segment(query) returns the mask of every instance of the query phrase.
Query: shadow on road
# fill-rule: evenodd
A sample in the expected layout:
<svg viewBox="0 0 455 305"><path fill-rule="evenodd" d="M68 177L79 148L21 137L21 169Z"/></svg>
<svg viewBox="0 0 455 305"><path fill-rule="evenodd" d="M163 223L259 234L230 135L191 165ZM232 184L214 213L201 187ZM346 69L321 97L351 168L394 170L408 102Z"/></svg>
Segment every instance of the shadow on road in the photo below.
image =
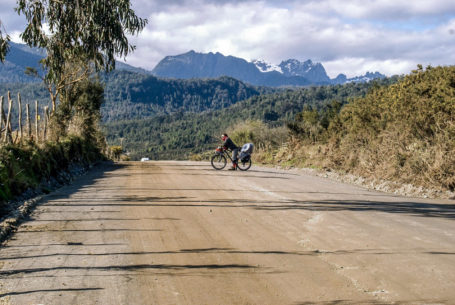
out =
<svg viewBox="0 0 455 305"><path fill-rule="evenodd" d="M422 203L409 201L398 201L390 202L367 200L333 200L307 201L289 200L280 205L257 206L256 209L263 210L298 210L321 211L354 211L361 212L376 211L380 212L405 214L424 217L439 217L452 219L455 218L455 205L426 203Z"/></svg>
<svg viewBox="0 0 455 305"><path fill-rule="evenodd" d="M57 206L72 207L161 207L165 206L174 207L202 207L225 208L248 208L263 211L303 210L314 211L348 211L365 212L372 211L403 214L422 217L435 217L451 219L455 218L455 205L432 203L424 203L411 199L404 199L394 196L371 194L363 194L360 196L385 196L391 200L378 200L341 200L337 199L312 201L298 200L270 200L226 199L198 200L194 197L174 196L162 196L164 197L135 195L129 196L98 197L90 198L85 197L81 199L75 198L67 199L75 192L91 192L90 186L98 180L109 176L119 177L123 175L129 176L137 172L137 163L132 164L124 163L113 163L104 165L77 182L63 194L56 193L47 197L53 201L45 206L52 207ZM187 168L200 169L208 165L192 164L185 165L160 163L159 164L145 163L140 163L140 167L173 168ZM169 189L153 188L139 188L132 186L132 188L122 187L140 194L156 190L181 191L209 191L213 189ZM291 179L287 177L264 175L242 175L238 177L249 177L269 179ZM183 175L200 175L237 176L214 171L213 173L190 174L184 172ZM212 190L215 191L263 192L259 190L235 190L231 188ZM97 185L97 191L104 191L113 188L109 185ZM134 169L132 173L118 172L119 169L129 168ZM149 175L168 174L160 170L155 173L145 173ZM349 195L349 193L327 193L321 194L334 195ZM276 191L276 193L301 193L297 192ZM255 171L259 174L263 173L267 174L272 172ZM305 195L315 192L300 192Z"/></svg>
<svg viewBox="0 0 455 305"><path fill-rule="evenodd" d="M67 288L65 289L44 289L36 290L24 291L12 292L1 294L0 293L0 298L8 296L19 295L29 294L36 293L58 292L80 292L87 291L102 290L105 288Z"/></svg>
<svg viewBox="0 0 455 305"><path fill-rule="evenodd" d="M345 300L337 300L317 302L302 302L292 304L294 305L352 305L356 304L381 305L404 305L427 304L447 304L446 300L435 301L434 299L430 300L421 300L403 301L399 301L387 302L368 299L363 301L355 300L357 301Z"/></svg>
<svg viewBox="0 0 455 305"><path fill-rule="evenodd" d="M56 200L46 206L85 207L195 207L232 208L249 208L262 211L306 210L309 211L348 211L365 212L374 211L388 213L395 213L423 217L436 217L452 219L455 218L455 205L448 204L428 203L424 203L404 200L398 201L392 196L390 201L362 200L322 200L312 201L290 200L265 200L233 199L229 198L225 199L201 200L193 199L193 197L147 197L133 196L131 197L99 198L85 199L78 203L77 199L65 200Z"/></svg>
<svg viewBox="0 0 455 305"><path fill-rule="evenodd" d="M16 269L12 270L0 270L0 277L9 276L17 274L29 274L33 273L55 271L62 270L66 271L73 270L83 270L88 271L92 270L105 271L135 271L155 269L158 270L173 270L177 271L179 270L206 269L210 270L227 269L255 269L260 268L253 265L233 264L204 264L200 265L184 264L180 265L166 264L140 264L136 265L121 265L99 266L63 266L43 268Z"/></svg>
<svg viewBox="0 0 455 305"><path fill-rule="evenodd" d="M455 255L455 252L429 251L423 251L420 249L410 249L406 251L389 249L356 249L329 251L311 250L313 251L287 251L265 250L243 250L228 248L198 248L194 249L182 249L174 251L148 251L126 252L81 253L65 252L60 252L34 255L0 257L0 261L17 260L42 258L62 256L70 257L73 256L77 257L104 256L126 256L169 255L176 255L199 254L207 253L216 254L243 254L266 255L291 256L307 256L330 255L350 255L348 254L376 255L416 254L417 253L435 255ZM76 244L68 245L70 249L75 249L70 246L75 246ZM77 246L85 246L85 244L81 243Z"/></svg>

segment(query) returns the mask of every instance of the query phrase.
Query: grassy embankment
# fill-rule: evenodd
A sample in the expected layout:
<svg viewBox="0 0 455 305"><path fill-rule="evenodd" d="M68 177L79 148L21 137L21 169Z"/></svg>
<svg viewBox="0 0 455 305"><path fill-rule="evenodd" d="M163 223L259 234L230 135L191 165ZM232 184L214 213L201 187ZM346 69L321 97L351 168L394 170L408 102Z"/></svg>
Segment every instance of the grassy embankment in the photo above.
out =
<svg viewBox="0 0 455 305"><path fill-rule="evenodd" d="M93 163L102 158L99 148L94 145L90 142L78 137L72 136L58 142L49 142L38 145L32 142L27 144L17 145L8 145L0 147L0 218L9 211L8 201L16 196L21 194L29 188L38 188L41 182L46 181L52 177L56 177L61 172L67 170L73 164L88 165ZM42 191L46 192L48 191L44 186Z"/></svg>
<svg viewBox="0 0 455 305"><path fill-rule="evenodd" d="M69 169L71 165L87 165L103 158L102 151L106 151L106 145L104 137L97 128L100 117L100 108L103 101L104 87L95 79L86 79L68 87L55 112L49 117L49 125L42 126L38 129L47 131L40 134L37 129L36 134L22 138L14 144L1 144L0 149L0 218L14 208L8 201L21 194L28 189L35 189L46 184L52 177L57 178L58 174ZM44 192L49 191L43 188Z"/></svg>

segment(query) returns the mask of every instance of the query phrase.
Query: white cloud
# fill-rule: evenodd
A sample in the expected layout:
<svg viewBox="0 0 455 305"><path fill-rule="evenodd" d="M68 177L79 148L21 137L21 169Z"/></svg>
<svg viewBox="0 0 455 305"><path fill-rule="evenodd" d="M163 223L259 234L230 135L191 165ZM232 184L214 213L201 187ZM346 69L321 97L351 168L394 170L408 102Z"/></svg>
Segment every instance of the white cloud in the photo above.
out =
<svg viewBox="0 0 455 305"><path fill-rule="evenodd" d="M20 37L21 31L14 31L10 33L9 33L11 40L16 43L24 43Z"/></svg>
<svg viewBox="0 0 455 305"><path fill-rule="evenodd" d="M305 2L301 4L297 4L300 8L310 10L318 14L336 14L341 17L345 17L359 19L394 20L414 18L427 18L444 15L453 15L455 12L455 2L451 0L434 0L432 1L424 0L347 0L343 1L333 0L323 0L319 1L313 1Z"/></svg>
<svg viewBox="0 0 455 305"><path fill-rule="evenodd" d="M447 13L454 5L447 1L436 1L431 9L419 1L412 3L401 1L373 1L360 5L360 0L345 1L341 6L339 1L328 0L319 2L309 1L301 3L294 2L290 7L273 6L263 1L241 1L223 4L194 2L192 6L174 7L149 15L150 24L136 41L139 50L130 57L131 62L147 62L146 67L150 69L165 56L179 54L193 49L200 52L219 52L248 59L261 58L276 64L285 59L292 58L303 60L310 59L322 62L332 77L341 72L353 76L370 71L379 71L387 74L408 73L417 63L448 64L455 62L450 50L455 49L454 35L450 35L450 31L455 32L455 18L437 27L424 29L395 29L386 23L370 22L366 20L345 21L345 17L354 18L378 17L399 9L402 15ZM140 52L145 46L154 51Z"/></svg>
<svg viewBox="0 0 455 305"><path fill-rule="evenodd" d="M340 58L332 61L324 62L324 66L328 73L329 77L334 78L340 73L347 74L348 77L363 75L367 72L374 72L379 71L382 73L390 76L403 74L403 70L408 72L415 68L418 62L416 62L405 60L380 60L360 58ZM349 70L349 74L345 72Z"/></svg>
<svg viewBox="0 0 455 305"><path fill-rule="evenodd" d="M180 54L192 50L200 52L219 52L248 59L261 58L275 64L289 58L322 62L330 76L335 77L339 72L354 76L370 71L379 71L386 74L407 73L418 64L446 65L455 63L455 0L347 0L343 1L333 0L261 0L168 0L132 0L133 7L141 18L149 18L149 23L142 33L130 39L137 47L136 51L127 58L127 63L151 70L164 56ZM8 33L16 40L25 23L25 16L18 16L13 10L16 0L3 0L0 6L0 17Z"/></svg>

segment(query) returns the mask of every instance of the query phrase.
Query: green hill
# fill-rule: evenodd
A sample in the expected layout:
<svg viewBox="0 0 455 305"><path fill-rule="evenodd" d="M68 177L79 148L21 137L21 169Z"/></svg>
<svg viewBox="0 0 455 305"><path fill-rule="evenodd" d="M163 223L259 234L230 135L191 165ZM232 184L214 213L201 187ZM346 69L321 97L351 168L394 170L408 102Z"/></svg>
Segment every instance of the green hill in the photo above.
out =
<svg viewBox="0 0 455 305"><path fill-rule="evenodd" d="M137 119L162 114L171 114L175 112L191 112L195 113L210 110L225 108L237 102L265 92L273 92L272 89L251 86L230 77L223 77L216 79L194 79L188 80L162 79L149 75L123 71L114 71L103 78L106 84L105 95L106 102L102 110L103 120L107 122L122 119Z"/></svg>

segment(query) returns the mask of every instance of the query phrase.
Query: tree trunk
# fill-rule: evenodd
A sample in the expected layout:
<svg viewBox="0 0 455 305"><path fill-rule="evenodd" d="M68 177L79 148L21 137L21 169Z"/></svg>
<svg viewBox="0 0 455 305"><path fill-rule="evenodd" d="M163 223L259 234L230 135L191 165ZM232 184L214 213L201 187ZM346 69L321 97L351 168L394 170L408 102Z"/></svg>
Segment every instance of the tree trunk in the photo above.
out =
<svg viewBox="0 0 455 305"><path fill-rule="evenodd" d="M51 114L53 114L55 112L56 106L56 100L57 96L53 94L51 94L52 110Z"/></svg>

